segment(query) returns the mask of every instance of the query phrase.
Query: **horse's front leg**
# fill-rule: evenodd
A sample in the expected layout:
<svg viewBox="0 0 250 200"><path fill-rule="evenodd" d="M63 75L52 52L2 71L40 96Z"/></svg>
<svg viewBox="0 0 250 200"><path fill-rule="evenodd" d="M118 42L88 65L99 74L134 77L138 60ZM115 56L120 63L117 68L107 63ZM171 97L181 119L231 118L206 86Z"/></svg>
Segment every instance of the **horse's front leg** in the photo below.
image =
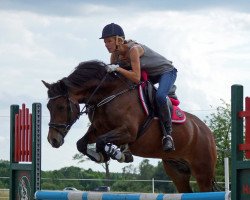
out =
<svg viewBox="0 0 250 200"><path fill-rule="evenodd" d="M96 151L101 153L106 154L112 158L120 162L133 162L133 156L128 147L128 143L133 141L133 140L126 128L121 127L116 129L112 130L105 134L97 138L96 145Z"/></svg>
<svg viewBox="0 0 250 200"><path fill-rule="evenodd" d="M76 144L78 151L85 155L86 155L87 151L88 139L88 131L82 138L78 140Z"/></svg>
<svg viewBox="0 0 250 200"><path fill-rule="evenodd" d="M95 132L96 130L91 126L90 126L87 132L82 138L77 141L77 147L78 151L89 157L92 161L94 161L98 163L107 162L110 158L106 153L104 154L100 152L97 152L93 150L88 148L88 144L95 143L96 139L95 134L96 136Z"/></svg>

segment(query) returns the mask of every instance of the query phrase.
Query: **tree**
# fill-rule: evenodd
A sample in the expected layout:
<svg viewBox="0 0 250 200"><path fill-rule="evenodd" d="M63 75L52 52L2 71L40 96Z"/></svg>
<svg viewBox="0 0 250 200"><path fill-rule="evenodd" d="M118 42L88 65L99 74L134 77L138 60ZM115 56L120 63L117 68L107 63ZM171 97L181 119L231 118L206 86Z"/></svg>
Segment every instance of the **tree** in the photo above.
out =
<svg viewBox="0 0 250 200"><path fill-rule="evenodd" d="M139 165L140 178L143 179L151 179L153 178L154 170L154 166L150 164L148 159L143 159L141 163Z"/></svg>
<svg viewBox="0 0 250 200"><path fill-rule="evenodd" d="M214 134L216 142L218 156L217 157L217 162L216 175L217 173L216 179L220 181L224 181L224 158L226 157L231 158L230 150L231 148L231 113L230 104L226 103L224 100L220 100L222 101L222 106L218 106L216 109L216 112L212 113L211 115L206 117L205 123L207 124Z"/></svg>
<svg viewBox="0 0 250 200"><path fill-rule="evenodd" d="M171 193L175 193L177 192L173 183L171 182L155 182L155 192ZM171 181L171 180L166 173L164 168L163 165L162 161L159 161L157 167L156 165L154 172L155 170L153 177L154 175L155 180L162 181L160 180L167 181Z"/></svg>
<svg viewBox="0 0 250 200"><path fill-rule="evenodd" d="M135 174L137 173L137 169L134 167L135 166L131 164L122 168L122 175L124 179L134 179L136 178Z"/></svg>
<svg viewBox="0 0 250 200"><path fill-rule="evenodd" d="M10 174L10 162L8 161L0 160L0 176L3 177L8 177ZM0 188L9 188L9 179L3 178L1 178L0 181Z"/></svg>

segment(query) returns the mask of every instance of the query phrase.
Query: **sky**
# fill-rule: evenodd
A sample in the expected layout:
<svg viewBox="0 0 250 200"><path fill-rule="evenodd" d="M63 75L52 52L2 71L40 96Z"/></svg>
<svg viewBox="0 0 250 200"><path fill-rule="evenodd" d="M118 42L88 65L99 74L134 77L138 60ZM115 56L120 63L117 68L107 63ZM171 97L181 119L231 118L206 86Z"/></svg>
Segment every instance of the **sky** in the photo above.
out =
<svg viewBox="0 0 250 200"><path fill-rule="evenodd" d="M59 0L29 1L0 0L0 92L0 159L9 160L10 143L9 128L10 105L15 104L20 105L24 102L30 109L33 102L41 102L43 107L42 114L42 170L52 170L73 165L86 169L90 168L99 171L104 171L102 166L91 161L86 161L80 164L72 160L73 155L77 153L76 142L86 133L88 121L87 116L82 116L72 128L66 137L64 145L58 149L53 149L47 141L49 114L46 108L47 98L47 90L40 80L44 80L51 83L69 75L80 62L90 60L97 59L108 63L110 56L104 45L103 41L99 39L104 25L114 22L122 26L127 39L133 39L148 46L172 61L178 71L177 84L177 96L181 102L180 106L183 110L193 113L202 119L214 112L217 107L222 105L221 98L230 104L230 90L232 84L239 84L244 85L244 93L250 95L250 1L210 0L205 1L193 0L177 0L153 1L141 0L135 1L131 0L119 2L114 0L100 1L94 0L76 1ZM110 172L121 172L122 168L129 165L110 161ZM143 158L136 157L133 164L136 168ZM150 158L150 163L155 164L160 160Z"/></svg>

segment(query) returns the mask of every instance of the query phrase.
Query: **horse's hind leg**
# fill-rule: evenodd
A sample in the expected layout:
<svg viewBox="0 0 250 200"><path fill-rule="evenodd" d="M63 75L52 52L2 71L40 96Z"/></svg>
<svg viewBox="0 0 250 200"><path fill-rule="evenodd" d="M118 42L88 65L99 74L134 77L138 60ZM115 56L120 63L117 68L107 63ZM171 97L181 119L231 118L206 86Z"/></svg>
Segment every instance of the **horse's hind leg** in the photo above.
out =
<svg viewBox="0 0 250 200"><path fill-rule="evenodd" d="M186 170L179 170L174 166L173 162L175 162L176 161L162 160L163 161L163 165L166 172L169 177L171 178L174 183L176 187L178 192L181 193L188 193L193 192L190 185L190 180L191 174L189 168L186 168Z"/></svg>
<svg viewBox="0 0 250 200"><path fill-rule="evenodd" d="M197 149L195 154L193 154L193 158L191 162L190 160L191 165L190 167L192 171L192 176L194 176L196 180L199 187L200 192L206 192L213 191L214 189L214 182L216 163L217 157L216 148L215 144L211 138L211 140L210 145L203 145L204 149Z"/></svg>
<svg viewBox="0 0 250 200"><path fill-rule="evenodd" d="M200 192L206 192L213 191L214 181L214 167L210 164L212 163L207 162L202 165L196 166L192 166L192 173L196 180L199 187Z"/></svg>

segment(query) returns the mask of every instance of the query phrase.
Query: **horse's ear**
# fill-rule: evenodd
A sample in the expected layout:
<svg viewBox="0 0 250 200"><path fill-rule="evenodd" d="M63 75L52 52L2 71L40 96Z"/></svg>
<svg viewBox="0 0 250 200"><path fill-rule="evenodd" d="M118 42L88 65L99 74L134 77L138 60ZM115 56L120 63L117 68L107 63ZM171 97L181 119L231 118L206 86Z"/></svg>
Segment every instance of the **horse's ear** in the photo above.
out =
<svg viewBox="0 0 250 200"><path fill-rule="evenodd" d="M48 83L43 80L42 79L43 84L44 84L49 90L51 86L52 85Z"/></svg>

